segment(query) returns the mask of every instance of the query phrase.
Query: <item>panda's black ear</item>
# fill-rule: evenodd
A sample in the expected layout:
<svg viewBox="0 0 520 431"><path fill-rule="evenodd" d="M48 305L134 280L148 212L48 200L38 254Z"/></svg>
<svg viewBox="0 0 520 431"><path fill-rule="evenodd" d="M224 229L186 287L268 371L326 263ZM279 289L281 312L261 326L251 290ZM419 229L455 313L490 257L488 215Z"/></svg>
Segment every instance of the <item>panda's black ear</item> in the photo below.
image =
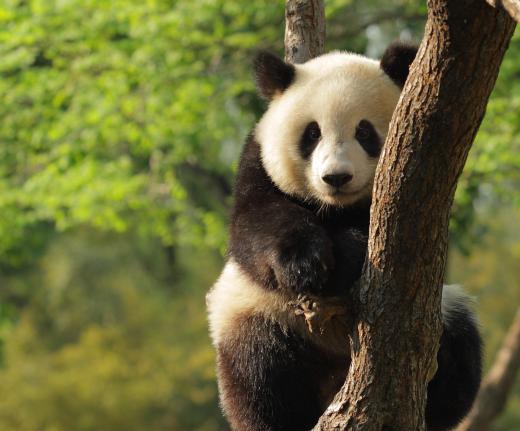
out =
<svg viewBox="0 0 520 431"><path fill-rule="evenodd" d="M269 100L286 90L293 81L295 76L295 68L293 65L286 63L276 56L266 51L259 51L254 60L254 70L257 87L261 96Z"/></svg>
<svg viewBox="0 0 520 431"><path fill-rule="evenodd" d="M409 67L415 58L418 49L417 45L408 42L396 41L387 47L381 59L380 64L382 69L399 87L403 88L409 73Z"/></svg>

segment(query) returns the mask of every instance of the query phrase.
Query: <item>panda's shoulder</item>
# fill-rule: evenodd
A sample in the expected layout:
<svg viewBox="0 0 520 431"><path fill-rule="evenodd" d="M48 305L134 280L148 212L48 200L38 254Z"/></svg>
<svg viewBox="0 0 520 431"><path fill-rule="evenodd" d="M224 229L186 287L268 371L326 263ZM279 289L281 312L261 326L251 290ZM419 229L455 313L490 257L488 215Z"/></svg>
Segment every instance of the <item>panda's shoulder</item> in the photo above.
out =
<svg viewBox="0 0 520 431"><path fill-rule="evenodd" d="M260 150L260 146L253 132L247 137L239 159L234 186L234 192L236 197L239 197L249 191L269 186L268 176L261 162Z"/></svg>

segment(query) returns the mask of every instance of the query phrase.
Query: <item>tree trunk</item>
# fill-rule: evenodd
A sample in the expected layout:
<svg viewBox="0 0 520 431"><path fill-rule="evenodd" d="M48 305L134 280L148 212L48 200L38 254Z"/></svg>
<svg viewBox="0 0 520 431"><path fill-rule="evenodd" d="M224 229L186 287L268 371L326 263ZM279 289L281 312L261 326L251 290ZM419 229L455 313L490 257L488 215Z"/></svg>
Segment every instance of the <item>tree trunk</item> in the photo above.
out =
<svg viewBox="0 0 520 431"><path fill-rule="evenodd" d="M459 427L457 431L487 431L490 425L503 409L511 389L515 381L515 377L520 367L520 310L519 308L512 323L507 335L492 367L484 381L472 410L466 419Z"/></svg>
<svg viewBox="0 0 520 431"><path fill-rule="evenodd" d="M371 224L368 255L359 289L353 294L356 305L355 321L350 341L352 361L345 384L316 426L314 430L373 430L416 431L425 429L424 420L427 381L433 371L441 328L440 311L441 288L445 270L449 216L457 181L483 116L488 98L495 83L500 64L514 29L514 21L502 10L493 8L482 0L428 0L429 9L425 35L392 121L376 174L371 215Z"/></svg>
<svg viewBox="0 0 520 431"><path fill-rule="evenodd" d="M285 44L285 61L296 64L304 62L323 53L325 36L325 17L323 0L286 0L285 7L286 13Z"/></svg>

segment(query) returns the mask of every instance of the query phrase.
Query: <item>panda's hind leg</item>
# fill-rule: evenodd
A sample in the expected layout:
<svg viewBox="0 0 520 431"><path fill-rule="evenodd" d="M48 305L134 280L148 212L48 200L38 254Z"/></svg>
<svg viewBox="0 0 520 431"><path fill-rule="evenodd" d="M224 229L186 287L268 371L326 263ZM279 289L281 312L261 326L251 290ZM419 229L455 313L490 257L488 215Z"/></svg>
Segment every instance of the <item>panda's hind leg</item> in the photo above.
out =
<svg viewBox="0 0 520 431"><path fill-rule="evenodd" d="M426 422L428 431L443 431L451 429L456 426L465 415L469 412L479 388L481 378L482 356L482 343L475 317L471 308L470 300L458 286L445 286L443 292L443 332L437 357L438 367L435 376L428 386L428 398L426 410Z"/></svg>
<svg viewBox="0 0 520 431"><path fill-rule="evenodd" d="M222 407L234 431L299 431L312 428L323 411L323 382L330 378L327 374L330 370L329 360L303 337L262 316L248 316L237 320L233 334L229 334L217 347L218 359L219 387Z"/></svg>

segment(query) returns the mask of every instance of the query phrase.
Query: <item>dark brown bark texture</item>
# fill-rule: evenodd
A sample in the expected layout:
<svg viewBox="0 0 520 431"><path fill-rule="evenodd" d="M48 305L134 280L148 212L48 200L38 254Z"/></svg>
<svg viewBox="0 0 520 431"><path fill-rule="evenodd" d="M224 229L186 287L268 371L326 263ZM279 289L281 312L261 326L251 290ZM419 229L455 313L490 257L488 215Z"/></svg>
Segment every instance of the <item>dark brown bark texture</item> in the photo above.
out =
<svg viewBox="0 0 520 431"><path fill-rule="evenodd" d="M359 289L354 295L356 314L351 341L352 361L345 384L316 426L315 430L416 431L425 430L424 416L427 382L435 368L435 360L441 328L440 302L448 239L448 221L456 184L481 121L504 54L514 30L514 22L502 9L494 9L482 0L428 0L429 9L425 35L392 121L376 174L371 213L371 227L368 255Z"/></svg>
<svg viewBox="0 0 520 431"><path fill-rule="evenodd" d="M488 431L492 422L502 412L515 380L515 378L520 368L520 310L519 308L511 325L507 335L491 369L487 375L483 383L473 409L457 430L460 431Z"/></svg>
<svg viewBox="0 0 520 431"><path fill-rule="evenodd" d="M285 42L285 61L295 64L304 62L323 53L325 36L325 23L324 4L323 0L286 0L285 7L286 15Z"/></svg>

